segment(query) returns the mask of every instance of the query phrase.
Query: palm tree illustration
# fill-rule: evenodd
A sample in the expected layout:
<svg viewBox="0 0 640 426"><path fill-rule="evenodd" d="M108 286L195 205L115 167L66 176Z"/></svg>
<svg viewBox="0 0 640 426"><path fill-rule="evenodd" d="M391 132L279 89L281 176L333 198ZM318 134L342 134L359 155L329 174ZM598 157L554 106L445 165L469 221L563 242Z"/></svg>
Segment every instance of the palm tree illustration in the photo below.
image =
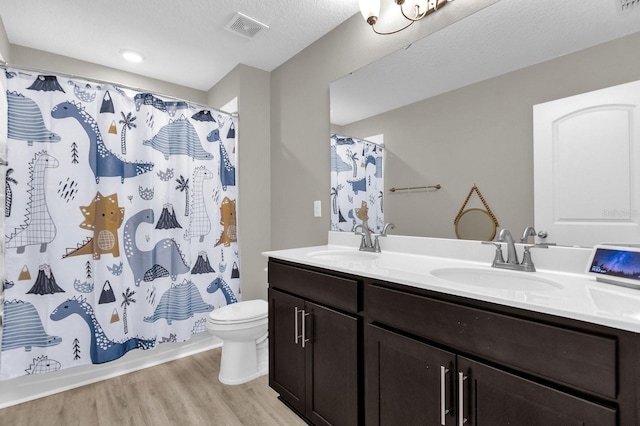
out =
<svg viewBox="0 0 640 426"><path fill-rule="evenodd" d="M333 214L338 214L337 202L337 198L340 190L343 188L343 184L339 184L335 187L331 187L331 194L332 206Z"/></svg>
<svg viewBox="0 0 640 426"><path fill-rule="evenodd" d="M119 124L123 124L121 132L121 150L122 154L126 154L126 129L130 130L137 127L133 122L138 118L134 116L133 117L131 111L125 116L124 112L121 112L122 120L119 120Z"/></svg>
<svg viewBox="0 0 640 426"><path fill-rule="evenodd" d="M352 150L347 150L347 156L351 159L353 167L353 176L354 178L357 177L357 159L358 161L357 153L350 151Z"/></svg>
<svg viewBox="0 0 640 426"><path fill-rule="evenodd" d="M9 217L11 213L12 205L12 192L10 184L15 184L19 183L13 178L9 176L14 172L14 168L8 168L6 172L5 183L5 217Z"/></svg>
<svg viewBox="0 0 640 426"><path fill-rule="evenodd" d="M189 216L189 179L185 179L181 174L180 177L175 181L179 184L174 188L181 192L185 192L185 216Z"/></svg>
<svg viewBox="0 0 640 426"><path fill-rule="evenodd" d="M127 308L131 303L135 303L137 301L131 297L135 294L135 291L130 291L129 287L128 286L126 290L122 295L124 299L122 303L121 302L121 306L123 309L123 315L124 333L128 335L127 312Z"/></svg>

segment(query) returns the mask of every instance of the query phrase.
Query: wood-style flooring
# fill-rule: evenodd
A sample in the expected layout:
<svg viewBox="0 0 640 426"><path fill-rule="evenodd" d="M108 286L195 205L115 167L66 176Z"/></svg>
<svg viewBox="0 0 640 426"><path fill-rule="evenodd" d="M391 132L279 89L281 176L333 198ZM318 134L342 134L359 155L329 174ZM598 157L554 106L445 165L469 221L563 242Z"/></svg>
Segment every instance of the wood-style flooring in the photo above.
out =
<svg viewBox="0 0 640 426"><path fill-rule="evenodd" d="M277 395L268 385L268 377L264 376L245 384L232 386L222 385L218 379L221 349L218 348L131 373L0 410L0 425L23 426L97 426L152 425L157 426L226 425L304 425L305 423L277 399Z"/></svg>

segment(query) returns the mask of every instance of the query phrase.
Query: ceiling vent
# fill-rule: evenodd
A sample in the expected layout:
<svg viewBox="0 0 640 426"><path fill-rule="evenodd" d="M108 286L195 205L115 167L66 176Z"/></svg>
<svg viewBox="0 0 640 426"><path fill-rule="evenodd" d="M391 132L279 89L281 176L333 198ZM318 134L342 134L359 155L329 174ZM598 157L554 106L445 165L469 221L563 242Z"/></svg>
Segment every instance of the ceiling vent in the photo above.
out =
<svg viewBox="0 0 640 426"><path fill-rule="evenodd" d="M615 0L617 9L618 9L618 12L629 12L636 9L640 9L640 0Z"/></svg>
<svg viewBox="0 0 640 426"><path fill-rule="evenodd" d="M251 39L263 29L269 29L269 27L262 23L239 12L237 12L225 27L225 29L241 36L248 39Z"/></svg>

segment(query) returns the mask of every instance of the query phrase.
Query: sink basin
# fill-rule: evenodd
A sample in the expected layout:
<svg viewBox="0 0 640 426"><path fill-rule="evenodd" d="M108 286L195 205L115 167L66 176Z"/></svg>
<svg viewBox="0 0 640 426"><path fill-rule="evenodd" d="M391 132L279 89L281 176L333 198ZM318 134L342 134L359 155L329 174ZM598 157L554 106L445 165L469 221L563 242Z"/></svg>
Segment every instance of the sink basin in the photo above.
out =
<svg viewBox="0 0 640 426"><path fill-rule="evenodd" d="M316 251L308 253L307 256L310 257L323 260L336 261L365 261L375 259L379 257L379 254L371 252L367 252L355 250L324 250L320 251Z"/></svg>
<svg viewBox="0 0 640 426"><path fill-rule="evenodd" d="M469 268L442 268L431 271L433 276L449 281L461 284L488 288L521 291L550 291L564 288L560 283L547 279L536 276L535 273L510 271L495 269Z"/></svg>

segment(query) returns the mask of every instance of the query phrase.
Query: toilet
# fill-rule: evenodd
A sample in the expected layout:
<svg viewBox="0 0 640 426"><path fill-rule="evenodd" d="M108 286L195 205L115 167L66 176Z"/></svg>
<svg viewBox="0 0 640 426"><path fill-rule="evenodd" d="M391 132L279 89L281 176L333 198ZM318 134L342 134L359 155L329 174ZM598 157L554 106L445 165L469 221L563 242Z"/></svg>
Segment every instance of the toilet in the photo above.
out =
<svg viewBox="0 0 640 426"><path fill-rule="evenodd" d="M209 315L207 321L207 328L210 333L223 340L219 380L224 384L233 385L247 382L268 373L268 341L267 337L268 321L268 303L263 300L250 300L227 305L214 310Z"/></svg>

